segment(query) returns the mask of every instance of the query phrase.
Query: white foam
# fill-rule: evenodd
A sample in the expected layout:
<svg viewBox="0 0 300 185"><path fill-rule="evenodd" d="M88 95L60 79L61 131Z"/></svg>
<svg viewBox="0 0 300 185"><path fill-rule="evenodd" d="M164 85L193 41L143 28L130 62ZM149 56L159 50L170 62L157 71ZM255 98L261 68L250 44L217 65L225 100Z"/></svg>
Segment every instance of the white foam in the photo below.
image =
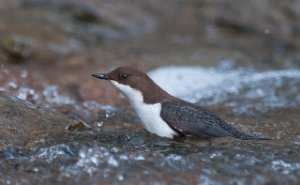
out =
<svg viewBox="0 0 300 185"><path fill-rule="evenodd" d="M279 159L280 160L276 160L272 161L272 170L276 171L280 171L283 174L287 175L293 172L294 171L298 171L300 168L300 164L298 163L289 163L283 160Z"/></svg>
<svg viewBox="0 0 300 185"><path fill-rule="evenodd" d="M236 95L248 100L260 98L267 103L280 106L287 103L300 104L300 87L297 87L300 79L300 70L294 70L290 69L284 70L276 70L260 72L255 71L243 68L244 69L238 69L222 70L215 68L210 68L179 66L173 66L169 67L163 67L153 70L148 73L151 78L160 86L169 93L175 96L191 102L197 102L201 100L210 98L210 104L219 103L227 100L227 94ZM288 88L286 92L279 93L279 95L273 92L278 90L280 91L287 81Z"/></svg>
<svg viewBox="0 0 300 185"><path fill-rule="evenodd" d="M60 95L58 91L58 87L56 86L48 85L48 87L47 85L42 93L45 98L47 102L55 104L67 104L65 105L71 104L75 104L75 101L67 96Z"/></svg>

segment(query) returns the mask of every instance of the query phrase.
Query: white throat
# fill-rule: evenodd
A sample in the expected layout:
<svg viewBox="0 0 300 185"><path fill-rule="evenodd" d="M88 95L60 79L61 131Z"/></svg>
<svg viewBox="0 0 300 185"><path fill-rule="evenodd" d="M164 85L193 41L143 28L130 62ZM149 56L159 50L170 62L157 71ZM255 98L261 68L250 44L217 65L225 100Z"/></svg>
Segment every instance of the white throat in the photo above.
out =
<svg viewBox="0 0 300 185"><path fill-rule="evenodd" d="M116 81L111 80L112 83L127 97L137 113L142 122L145 127L149 132L154 133L162 137L174 138L173 137L178 134L172 129L169 126L161 117L160 115L161 107L161 103L149 104L144 103L144 99L142 94L139 90L134 89L127 85L121 84Z"/></svg>

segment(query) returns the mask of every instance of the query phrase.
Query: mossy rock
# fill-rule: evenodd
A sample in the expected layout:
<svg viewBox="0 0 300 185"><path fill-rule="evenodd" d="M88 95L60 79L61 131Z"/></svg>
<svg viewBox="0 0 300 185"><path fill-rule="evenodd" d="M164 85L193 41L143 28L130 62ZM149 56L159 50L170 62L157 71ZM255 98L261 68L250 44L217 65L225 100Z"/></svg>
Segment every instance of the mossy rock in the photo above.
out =
<svg viewBox="0 0 300 185"><path fill-rule="evenodd" d="M30 44L20 40L12 38L3 38L1 39L0 40L0 49L13 59L15 59L17 60L29 58L31 55L32 57L33 49L31 45L30 47Z"/></svg>

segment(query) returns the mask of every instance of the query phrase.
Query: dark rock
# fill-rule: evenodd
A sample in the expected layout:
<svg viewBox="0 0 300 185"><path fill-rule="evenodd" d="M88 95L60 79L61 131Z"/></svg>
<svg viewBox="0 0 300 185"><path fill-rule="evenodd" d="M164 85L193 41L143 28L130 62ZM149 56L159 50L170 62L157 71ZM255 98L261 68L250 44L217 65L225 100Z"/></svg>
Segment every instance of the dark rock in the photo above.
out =
<svg viewBox="0 0 300 185"><path fill-rule="evenodd" d="M76 20L83 22L92 23L93 23L101 21L101 19L96 10L88 6L77 6L72 10L73 16Z"/></svg>
<svg viewBox="0 0 300 185"><path fill-rule="evenodd" d="M33 150L42 145L54 143L58 143L60 141L60 137L64 136L67 132L66 127L77 122L67 116L50 110L45 110L38 107L26 101L21 100L9 93L4 91L0 91L0 139L1 141L0 146L0 150L20 150L22 151Z"/></svg>

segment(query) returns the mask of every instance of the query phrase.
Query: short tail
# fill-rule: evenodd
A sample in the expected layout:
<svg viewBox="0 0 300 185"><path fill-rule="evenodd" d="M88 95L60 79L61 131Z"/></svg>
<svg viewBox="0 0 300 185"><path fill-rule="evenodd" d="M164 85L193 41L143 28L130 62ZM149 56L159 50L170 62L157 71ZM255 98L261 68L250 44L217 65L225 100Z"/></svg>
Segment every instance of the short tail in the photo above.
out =
<svg viewBox="0 0 300 185"><path fill-rule="evenodd" d="M258 136L254 136L242 133L238 131L234 133L233 136L234 137L238 139L245 140L271 140L271 139Z"/></svg>
<svg viewBox="0 0 300 185"><path fill-rule="evenodd" d="M239 131L239 130L236 129L230 126L230 132L231 136L237 139L244 140L271 140L271 139L258 136L249 135Z"/></svg>
<svg viewBox="0 0 300 185"><path fill-rule="evenodd" d="M271 140L271 139L258 136L254 136L246 134L242 132L241 132L229 124L225 122L221 122L220 124L219 122L219 126L223 128L223 130L225 130L226 131L228 135L225 136L230 136L236 138L236 139L245 140Z"/></svg>

